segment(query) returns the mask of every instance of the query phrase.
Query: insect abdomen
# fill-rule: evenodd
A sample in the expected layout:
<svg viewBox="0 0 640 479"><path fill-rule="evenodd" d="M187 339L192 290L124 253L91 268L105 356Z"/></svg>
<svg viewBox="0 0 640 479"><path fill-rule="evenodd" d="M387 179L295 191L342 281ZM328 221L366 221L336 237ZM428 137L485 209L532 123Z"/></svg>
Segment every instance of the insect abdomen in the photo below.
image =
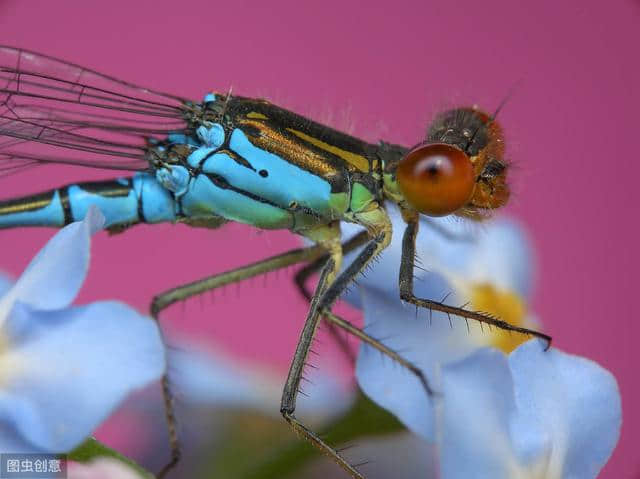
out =
<svg viewBox="0 0 640 479"><path fill-rule="evenodd" d="M129 225L142 222L153 223L176 220L175 203L171 193L165 190L151 175L140 173L131 178L73 184L64 187L33 195L15 199L0 201L0 228L6 228L22 226L44 226L59 227L83 219L89 206L96 205L105 216L105 227L121 225Z"/></svg>

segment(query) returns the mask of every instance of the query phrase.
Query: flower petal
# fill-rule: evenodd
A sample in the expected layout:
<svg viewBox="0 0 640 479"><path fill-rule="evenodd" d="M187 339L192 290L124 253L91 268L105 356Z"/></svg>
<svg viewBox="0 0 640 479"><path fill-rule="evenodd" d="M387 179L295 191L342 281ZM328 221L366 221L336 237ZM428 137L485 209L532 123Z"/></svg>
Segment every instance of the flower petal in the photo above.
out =
<svg viewBox="0 0 640 479"><path fill-rule="evenodd" d="M552 476L580 479L595 478L610 456L619 438L621 422L621 403L619 390L615 379L610 373L591 360L552 349L545 351L539 341L529 341L514 351L508 358L514 381L516 405L521 416L520 425L537 424L553 442L548 472ZM520 445L518 453L523 457L529 456L528 451ZM517 436L527 431L515 430L511 433Z"/></svg>
<svg viewBox="0 0 640 479"><path fill-rule="evenodd" d="M17 300L30 305L33 309L51 310L64 308L70 304L78 293L88 270L90 249L90 236L101 228L104 223L104 217L98 209L92 205L83 221L72 223L58 232L32 260L3 301L13 301Z"/></svg>
<svg viewBox="0 0 640 479"><path fill-rule="evenodd" d="M194 344L172 350L169 354L169 374L173 390L183 399L200 404L256 410L275 417L280 417L279 404L282 392L285 375L261 366L242 363L218 351L206 352ZM330 374L322 369L311 369L304 375L310 380L305 383L305 397L299 399L297 412L307 420L318 423L327 421L345 412L352 403L355 397L353 388L338 379L339 374Z"/></svg>
<svg viewBox="0 0 640 479"><path fill-rule="evenodd" d="M487 226L483 232L477 236L476 251L469 257L465 275L468 280L479 282L489 282L499 288L515 291L524 298L530 298L532 286L535 279L533 252L527 237L521 226L511 220L498 219Z"/></svg>
<svg viewBox="0 0 640 479"><path fill-rule="evenodd" d="M23 437L18 433L13 425L7 422L0 422L0 451L7 453L35 453L40 451L29 443L25 441Z"/></svg>
<svg viewBox="0 0 640 479"><path fill-rule="evenodd" d="M250 408L255 407L256 403L262 402L266 396L271 396L272 392L253 381L239 365L234 363L222 355L214 355L182 346L178 349L172 347L168 354L168 364L169 376L173 389L177 395L191 402L199 404L212 404Z"/></svg>
<svg viewBox="0 0 640 479"><path fill-rule="evenodd" d="M164 347L156 323L123 304L115 302L100 302L86 306L51 312L36 311L17 302L5 326L9 346L0 358L3 392L0 398L0 418L13 424L24 437L42 450L54 452L68 451L84 439L118 404L128 393L160 377L165 368Z"/></svg>
<svg viewBox="0 0 640 479"><path fill-rule="evenodd" d="M490 349L482 349L463 360L443 367L442 374L442 397L438 404L441 453L441 478L446 479L466 479L471 477L479 479L511 479L517 477L513 468L513 457L509 440L509 419L515 410L515 402L513 396L513 383L506 358L503 353Z"/></svg>
<svg viewBox="0 0 640 479"><path fill-rule="evenodd" d="M389 301L386 297L368 290L362 292L364 305L365 331L375 338L388 338L381 341L393 350L401 352L402 356L421 369L426 376L432 389L439 390L434 373L439 362L456 360L470 352L476 346L470 340L464 323L455 322L453 332L446 314L434 312L431 316L428 311L419 311L416 318L415 309L411 306L406 306L399 300ZM424 438L431 440L435 439L432 397L428 396L420 382L415 375L368 345L362 343L356 366L356 377L361 388L373 401L393 413L410 429Z"/></svg>
<svg viewBox="0 0 640 479"><path fill-rule="evenodd" d="M495 350L484 349L461 361L444 367L442 373L443 394L439 410L439 426L441 430L441 478L448 479L472 477L501 479L505 478L586 479L595 478L610 455L618 439L621 419L620 398L615 379L606 371L592 361L555 350L544 351L541 341L533 340L522 345L508 357Z"/></svg>
<svg viewBox="0 0 640 479"><path fill-rule="evenodd" d="M5 274L0 272L0 297L4 295L12 286L14 282L13 281L9 276Z"/></svg>

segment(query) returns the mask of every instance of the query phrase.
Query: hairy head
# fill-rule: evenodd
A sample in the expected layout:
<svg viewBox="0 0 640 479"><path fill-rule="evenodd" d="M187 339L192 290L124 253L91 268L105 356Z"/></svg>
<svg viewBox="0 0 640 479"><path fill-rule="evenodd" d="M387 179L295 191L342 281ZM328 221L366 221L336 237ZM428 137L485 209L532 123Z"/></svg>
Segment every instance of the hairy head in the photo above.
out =
<svg viewBox="0 0 640 479"><path fill-rule="evenodd" d="M504 160L504 146L502 129L493 117L473 107L452 109L439 114L429 127L424 141L400 155L389 156L384 165L384 175L385 193L389 199L429 216L442 216L452 214L477 219L485 218L488 212L505 204L509 197L509 189L506 180L507 165ZM392 149L392 145L382 145L388 149Z"/></svg>

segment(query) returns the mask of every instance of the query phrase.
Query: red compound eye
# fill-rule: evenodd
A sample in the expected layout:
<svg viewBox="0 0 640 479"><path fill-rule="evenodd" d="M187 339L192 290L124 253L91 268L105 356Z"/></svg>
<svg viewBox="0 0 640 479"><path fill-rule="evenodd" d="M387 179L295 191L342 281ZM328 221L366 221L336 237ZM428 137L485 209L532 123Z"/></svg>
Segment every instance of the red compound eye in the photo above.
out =
<svg viewBox="0 0 640 479"><path fill-rule="evenodd" d="M418 146L407 154L399 163L397 170L397 180L399 187L409 204L421 213L431 216L443 216L454 212L464 206L472 196L475 184L474 168L468 156L459 148L443 143L437 143Z"/></svg>

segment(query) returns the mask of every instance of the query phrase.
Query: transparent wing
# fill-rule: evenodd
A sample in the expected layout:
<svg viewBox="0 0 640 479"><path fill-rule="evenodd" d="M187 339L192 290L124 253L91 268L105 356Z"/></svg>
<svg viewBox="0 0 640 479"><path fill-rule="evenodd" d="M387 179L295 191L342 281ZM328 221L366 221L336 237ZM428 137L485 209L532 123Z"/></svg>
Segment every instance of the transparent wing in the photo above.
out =
<svg viewBox="0 0 640 479"><path fill-rule="evenodd" d="M54 162L112 169L143 170L148 167L145 157L145 151L150 141L164 139L171 132L190 134L186 120L194 105L186 99L140 87L55 58L21 49L0 46L0 175L13 173L38 164Z"/></svg>

